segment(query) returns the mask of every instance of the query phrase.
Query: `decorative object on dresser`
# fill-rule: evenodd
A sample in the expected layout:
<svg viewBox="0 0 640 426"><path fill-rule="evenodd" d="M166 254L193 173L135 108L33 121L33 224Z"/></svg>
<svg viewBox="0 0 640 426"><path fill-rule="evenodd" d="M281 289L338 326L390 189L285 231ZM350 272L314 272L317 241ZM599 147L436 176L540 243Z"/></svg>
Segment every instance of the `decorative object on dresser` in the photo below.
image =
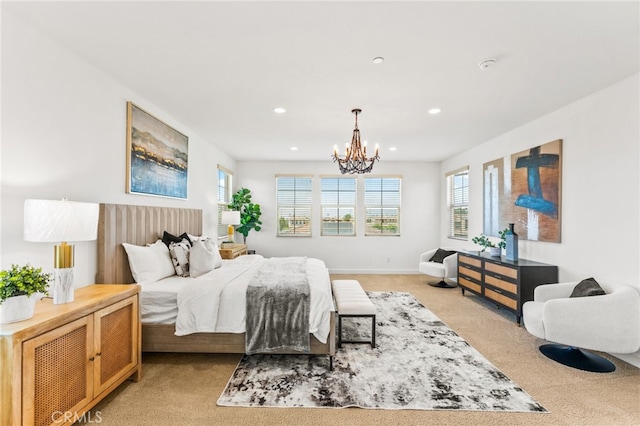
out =
<svg viewBox="0 0 640 426"><path fill-rule="evenodd" d="M139 300L139 287L127 285L89 285L76 290L75 301L62 305L54 305L50 299L42 299L37 302L35 317L24 321L4 326L0 331L0 347L4 348L0 361L0 393L3 397L0 403L0 425L36 424L70 425L127 379L140 380L141 374Z"/></svg>
<svg viewBox="0 0 640 426"><path fill-rule="evenodd" d="M467 252L458 252L458 284L464 296L465 290L492 301L498 306L515 313L517 323L520 324L522 316L522 306L526 301L533 300L534 290L538 285L558 282L558 266L522 259L511 261L501 257L495 257L484 254L474 254Z"/></svg>
<svg viewBox="0 0 640 426"><path fill-rule="evenodd" d="M557 362L577 369L594 372L611 372L615 370L615 365L600 355L581 350L585 349L618 354L636 353L640 348L640 296L637 289L626 285L598 285L592 277L580 282L559 283L540 286L535 289L533 301L526 302L523 307L523 318L527 331L537 337L556 343L543 345L538 348L544 355Z"/></svg>
<svg viewBox="0 0 640 426"><path fill-rule="evenodd" d="M254 228L257 233L261 230L262 223L260 219L261 215L261 210L260 205L252 202L252 195L250 190L245 188L240 188L232 197L232 202L227 206L231 210L240 211L240 221L239 225L236 229L236 231L243 235L243 243L246 244L247 237L250 231Z"/></svg>
<svg viewBox="0 0 640 426"><path fill-rule="evenodd" d="M41 268L36 268L28 264L20 267L14 263L9 270L0 271L0 323L8 323L20 321L30 318L34 315L35 303L37 298L36 293L46 293L51 278L51 274L43 273Z"/></svg>
<svg viewBox="0 0 640 426"><path fill-rule="evenodd" d="M98 203L73 202L66 200L40 200L26 199L24 207L24 240L35 242L56 242L61 244L54 246L54 280L51 289L54 304L70 303L74 298L73 276L74 256L74 246L66 243L68 242L91 241L97 239L98 209Z"/></svg>
<svg viewBox="0 0 640 426"><path fill-rule="evenodd" d="M429 250L421 254L419 258L419 272L431 276L441 279L437 281L428 282L429 285L444 288L454 288L458 285L453 281L457 275L457 258L456 251L452 249L446 249L440 248Z"/></svg>
<svg viewBox="0 0 640 426"><path fill-rule="evenodd" d="M241 222L240 213L239 211L231 210L222 211L221 216L221 224L225 224L228 225L227 242L232 243L235 241L234 236L235 230L233 225L240 225Z"/></svg>
<svg viewBox="0 0 640 426"><path fill-rule="evenodd" d="M480 251L483 252L489 247L489 252L491 256L500 256L502 248L505 248L504 233L506 231L500 231L501 241L496 245L486 236L483 234L472 239L472 242L479 245L484 248Z"/></svg>
<svg viewBox="0 0 640 426"><path fill-rule="evenodd" d="M233 259L243 255L247 255L247 246L244 244L236 244L222 243L219 251L222 259Z"/></svg>
<svg viewBox="0 0 640 426"><path fill-rule="evenodd" d="M507 260L518 261L518 236L515 232L514 227L515 223L509 223L509 228L500 232L500 237L504 240L505 246L505 256Z"/></svg>
<svg viewBox="0 0 640 426"><path fill-rule="evenodd" d="M267 355L244 356L217 402L221 406L250 407L291 407L336 408L356 407L373 409L412 410L481 411L543 413L548 411L444 323L409 293L391 292L369 292L368 297L375 306L376 318L376 348L366 345L350 345L337 351L334 371L328 374L321 358L305 356ZM349 340L366 340L371 330L371 318L344 318L343 323L345 338Z"/></svg>

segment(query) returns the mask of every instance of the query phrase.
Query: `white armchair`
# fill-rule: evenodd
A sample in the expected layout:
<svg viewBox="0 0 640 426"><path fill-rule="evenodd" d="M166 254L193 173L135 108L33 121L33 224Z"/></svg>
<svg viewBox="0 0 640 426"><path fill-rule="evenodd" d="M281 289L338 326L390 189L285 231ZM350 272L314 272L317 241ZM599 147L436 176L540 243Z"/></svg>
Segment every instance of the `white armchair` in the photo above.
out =
<svg viewBox="0 0 640 426"><path fill-rule="evenodd" d="M421 254L419 260L419 272L439 279L440 281L428 282L429 285L446 288L453 288L457 286L455 280L457 276L457 253L444 257L442 263L429 261L439 249L432 249ZM454 249L450 249L444 248L444 250L455 251Z"/></svg>
<svg viewBox="0 0 640 426"><path fill-rule="evenodd" d="M548 357L565 365L588 371L610 372L615 370L615 366L608 360L598 355L583 351L580 348L617 354L634 353L640 349L640 296L639 291L629 286L612 286L601 284L606 293L605 295L569 298L577 282L541 285L535 288L533 301L526 302L523 306L523 318L527 331L539 338L560 344L549 344L540 346L540 351Z"/></svg>

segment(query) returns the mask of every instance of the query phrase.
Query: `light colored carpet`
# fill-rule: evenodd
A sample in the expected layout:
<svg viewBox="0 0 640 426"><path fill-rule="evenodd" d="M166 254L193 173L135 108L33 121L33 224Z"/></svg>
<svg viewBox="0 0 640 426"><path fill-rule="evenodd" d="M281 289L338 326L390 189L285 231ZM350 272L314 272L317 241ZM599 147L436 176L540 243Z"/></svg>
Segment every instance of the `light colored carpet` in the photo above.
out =
<svg viewBox="0 0 640 426"><path fill-rule="evenodd" d="M369 292L369 297L376 307L376 348L366 344L345 344L337 350L333 372L327 369L327 356L283 355L256 355L244 356L217 403L222 406L343 408L350 407L390 409L453 410L543 412L543 408L410 294L405 292ZM371 335L371 318L347 318L343 320L344 340L367 341Z"/></svg>
<svg viewBox="0 0 640 426"><path fill-rule="evenodd" d="M515 324L515 317L469 294L462 296L459 289L440 289L426 284L435 278L422 275L334 275L332 279L358 279L365 289L371 291L408 291L551 413L546 414L499 412L388 410L366 410L355 408L336 410L304 408L250 408L218 407L216 403L242 355L204 354L144 354L143 359L143 377L138 383L126 382L93 409L101 413L102 425L301 425L492 425L516 426L520 425L571 426L640 425L640 369L605 354L618 367L615 372L607 374L590 373L563 366L544 357L536 348L545 341L536 338Z"/></svg>

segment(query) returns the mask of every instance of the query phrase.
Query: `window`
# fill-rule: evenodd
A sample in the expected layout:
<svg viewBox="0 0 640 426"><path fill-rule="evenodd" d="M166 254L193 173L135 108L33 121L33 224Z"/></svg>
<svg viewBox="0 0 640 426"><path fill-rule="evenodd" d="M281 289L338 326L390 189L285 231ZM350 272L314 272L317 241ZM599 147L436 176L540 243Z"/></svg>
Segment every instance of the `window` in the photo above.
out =
<svg viewBox="0 0 640 426"><path fill-rule="evenodd" d="M276 176L277 196L278 236L311 236L312 183L312 178L309 176Z"/></svg>
<svg viewBox="0 0 640 426"><path fill-rule="evenodd" d="M231 202L232 196L232 177L233 175L231 171L219 165L218 166L217 211L217 234L219 237L227 235L227 225L222 224L221 221L222 211L227 210L227 205Z"/></svg>
<svg viewBox="0 0 640 426"><path fill-rule="evenodd" d="M355 230L356 183L356 178L321 177L321 221L321 235L326 236L355 236Z"/></svg>
<svg viewBox="0 0 640 426"><path fill-rule="evenodd" d="M401 200L400 196L401 182L401 177L385 177L383 178L365 178L365 235L400 235L400 210Z"/></svg>
<svg viewBox="0 0 640 426"><path fill-rule="evenodd" d="M469 199L468 176L468 167L461 170L454 171L447 175L448 196L449 216L449 227L448 238L468 239L468 207Z"/></svg>

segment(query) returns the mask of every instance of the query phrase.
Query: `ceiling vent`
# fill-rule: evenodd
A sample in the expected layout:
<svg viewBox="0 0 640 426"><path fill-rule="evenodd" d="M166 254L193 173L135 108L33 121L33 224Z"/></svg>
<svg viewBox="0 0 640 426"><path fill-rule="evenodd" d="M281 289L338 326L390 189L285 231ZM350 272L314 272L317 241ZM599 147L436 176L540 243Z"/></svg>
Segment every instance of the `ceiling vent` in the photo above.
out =
<svg viewBox="0 0 640 426"><path fill-rule="evenodd" d="M492 58L488 59L486 59L480 62L478 65L481 70L485 70L492 67L496 64L496 60Z"/></svg>

